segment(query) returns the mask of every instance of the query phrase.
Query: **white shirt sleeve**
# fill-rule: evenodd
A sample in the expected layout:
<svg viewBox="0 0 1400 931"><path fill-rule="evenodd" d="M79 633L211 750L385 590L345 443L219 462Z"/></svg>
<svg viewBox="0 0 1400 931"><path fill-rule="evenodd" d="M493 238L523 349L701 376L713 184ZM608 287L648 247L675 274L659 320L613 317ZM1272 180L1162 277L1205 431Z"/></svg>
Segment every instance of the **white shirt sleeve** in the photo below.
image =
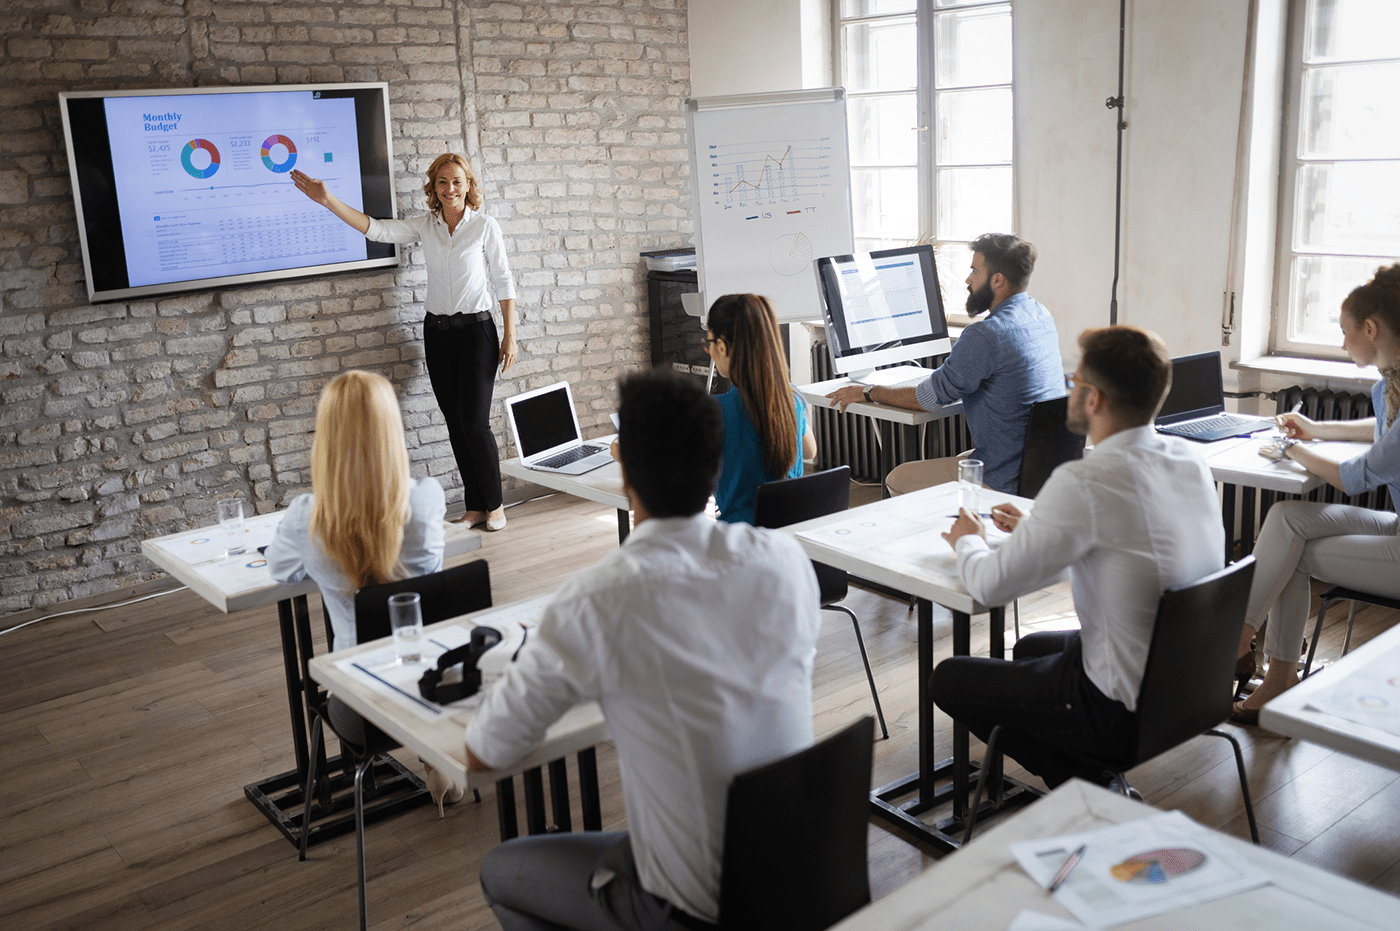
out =
<svg viewBox="0 0 1400 931"><path fill-rule="evenodd" d="M1053 472L1037 497L1034 509L1020 521L1014 531L994 552L980 536L970 535L959 538L956 548L959 575L973 597L986 606L1003 605L1026 593L1046 586L1063 578L1065 569L1080 559L1094 544L1095 509L1078 476L1063 468Z"/></svg>
<svg viewBox="0 0 1400 931"><path fill-rule="evenodd" d="M366 239L377 242L388 242L402 245L420 241L423 235L422 216L410 220L380 219L369 217L369 225L365 234Z"/></svg>
<svg viewBox="0 0 1400 931"><path fill-rule="evenodd" d="M483 249L492 290L497 301L512 300L516 297L515 284L505 249L503 235L498 223L493 217L485 216L487 220L483 243Z"/></svg>

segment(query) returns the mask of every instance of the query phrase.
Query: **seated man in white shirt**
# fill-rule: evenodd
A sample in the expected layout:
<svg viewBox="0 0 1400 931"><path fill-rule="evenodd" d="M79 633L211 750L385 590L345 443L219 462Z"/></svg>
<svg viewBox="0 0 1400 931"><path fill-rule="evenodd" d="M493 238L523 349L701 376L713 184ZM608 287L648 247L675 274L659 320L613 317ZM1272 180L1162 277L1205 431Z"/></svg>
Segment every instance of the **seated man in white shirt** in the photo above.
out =
<svg viewBox="0 0 1400 931"><path fill-rule="evenodd" d="M1171 361L1165 346L1153 333L1133 327L1115 326L1081 333L1081 365L1069 379L1068 427L1094 444L1085 458L1060 465L1043 487L1029 516L1009 504L993 508L993 520L1012 535L995 551L989 550L978 518L964 510L945 538L955 547L960 577L977 601L995 606L1051 583L1068 567L1081 631L1034 633L1016 643L1013 661L958 656L940 663L931 677L933 702L985 741L995 725L1003 725L1000 748L1052 788L1074 776L1107 783L1104 771L1087 771L1061 748L1113 761L1134 749L1137 731L1136 705L1160 597L1164 590L1191 582L1223 567L1224 541L1214 483L1205 462L1186 441L1157 435L1151 425L1171 383Z"/></svg>
<svg viewBox="0 0 1400 931"><path fill-rule="evenodd" d="M507 766L534 748L550 725L576 703L599 701L618 752L629 832L561 834L512 839L491 852L480 867L483 893L505 929L663 929L709 927L716 922L727 789L733 775L808 747L813 739L811 680L819 624L819 592L811 565L794 539L744 524L715 523L702 513L719 475L724 434L720 409L699 387L668 375L651 373L629 377L620 385L620 460L636 527L622 546L596 566L578 573L560 588L517 661L487 694L466 732L468 764L477 769Z"/></svg>

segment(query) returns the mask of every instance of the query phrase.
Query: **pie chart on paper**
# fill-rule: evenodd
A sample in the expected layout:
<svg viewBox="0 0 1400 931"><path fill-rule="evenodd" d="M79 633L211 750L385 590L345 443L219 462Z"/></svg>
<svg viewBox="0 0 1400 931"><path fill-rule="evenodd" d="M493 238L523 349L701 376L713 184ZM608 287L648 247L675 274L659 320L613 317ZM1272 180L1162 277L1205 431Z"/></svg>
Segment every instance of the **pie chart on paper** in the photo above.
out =
<svg viewBox="0 0 1400 931"><path fill-rule="evenodd" d="M1202 852L1187 848L1167 848L1137 854L1111 867L1110 875L1121 882L1154 884L1166 883L1172 877L1185 874L1201 866L1206 858Z"/></svg>

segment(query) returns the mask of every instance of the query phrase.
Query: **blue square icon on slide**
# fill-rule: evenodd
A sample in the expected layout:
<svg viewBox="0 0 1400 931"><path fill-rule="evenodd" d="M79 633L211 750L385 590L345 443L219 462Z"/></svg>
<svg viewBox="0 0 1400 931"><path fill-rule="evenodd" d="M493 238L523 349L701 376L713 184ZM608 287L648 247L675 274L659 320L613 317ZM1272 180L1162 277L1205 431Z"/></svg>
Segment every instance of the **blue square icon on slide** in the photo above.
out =
<svg viewBox="0 0 1400 931"><path fill-rule="evenodd" d="M328 163L333 161L333 154L330 152L326 152L324 155L324 161Z"/></svg>

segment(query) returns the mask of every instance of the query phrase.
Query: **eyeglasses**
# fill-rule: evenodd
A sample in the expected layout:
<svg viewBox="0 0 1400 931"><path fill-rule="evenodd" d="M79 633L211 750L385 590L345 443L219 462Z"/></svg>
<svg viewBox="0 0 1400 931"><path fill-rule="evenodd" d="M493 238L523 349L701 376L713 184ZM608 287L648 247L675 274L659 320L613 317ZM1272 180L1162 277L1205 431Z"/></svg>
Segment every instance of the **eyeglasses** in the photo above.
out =
<svg viewBox="0 0 1400 931"><path fill-rule="evenodd" d="M1064 378L1066 387L1069 391L1073 391L1077 386L1082 385L1086 387L1098 387L1085 380L1077 378L1075 374L1071 373L1065 375Z"/></svg>
<svg viewBox="0 0 1400 931"><path fill-rule="evenodd" d="M708 352L712 351L712 345L722 340L719 338L712 338L708 337L706 338L702 338L701 342L704 349Z"/></svg>

